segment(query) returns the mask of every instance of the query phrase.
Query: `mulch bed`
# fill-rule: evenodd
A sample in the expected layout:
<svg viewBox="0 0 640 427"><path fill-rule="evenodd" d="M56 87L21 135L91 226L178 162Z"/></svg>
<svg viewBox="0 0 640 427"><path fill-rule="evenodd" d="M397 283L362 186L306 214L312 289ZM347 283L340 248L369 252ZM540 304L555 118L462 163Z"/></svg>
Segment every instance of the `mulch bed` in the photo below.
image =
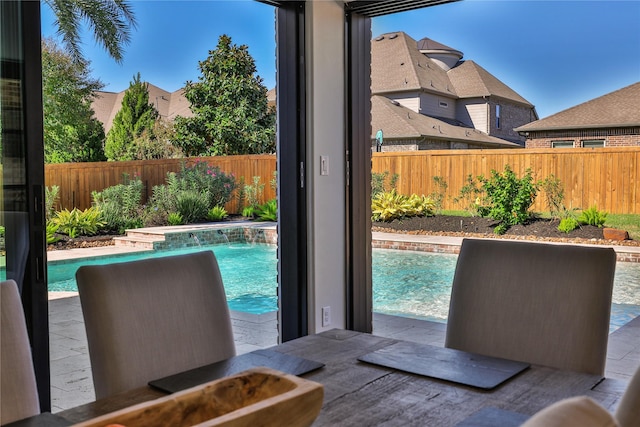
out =
<svg viewBox="0 0 640 427"><path fill-rule="evenodd" d="M373 231L431 235L445 235L461 237L487 237L580 243L599 244L610 244L636 246L640 246L640 241L631 240L619 241L604 240L603 235L603 229L594 226L584 225L568 233L561 232L557 228L560 221L547 219L533 218L527 224L514 226L508 229L504 235L499 236L494 233L494 229L498 222L488 218L437 215L429 217L417 217L394 220L390 222L373 222Z"/></svg>
<svg viewBox="0 0 640 427"><path fill-rule="evenodd" d="M419 235L442 235L462 237L484 237L518 239L596 244L636 246L640 246L640 241L634 240L617 241L605 240L603 236L603 229L593 226L581 226L568 234L562 232L557 229L559 221L535 218L525 225L512 226L503 236L495 235L494 229L498 222L487 218L438 215L430 217L416 217L388 222L373 222L372 231L403 233ZM47 250L61 250L79 248L86 248L113 245L113 235L83 236L72 239L67 236L59 235L60 241L48 245Z"/></svg>

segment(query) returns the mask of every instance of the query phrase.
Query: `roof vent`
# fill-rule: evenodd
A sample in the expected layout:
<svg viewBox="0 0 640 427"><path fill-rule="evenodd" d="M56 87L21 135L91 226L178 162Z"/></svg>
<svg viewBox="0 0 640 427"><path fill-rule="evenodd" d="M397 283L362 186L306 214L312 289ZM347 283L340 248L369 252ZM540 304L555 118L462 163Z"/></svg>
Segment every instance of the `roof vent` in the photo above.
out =
<svg viewBox="0 0 640 427"><path fill-rule="evenodd" d="M374 40L376 41L379 41L384 40L384 36L382 35L378 37Z"/></svg>
<svg viewBox="0 0 640 427"><path fill-rule="evenodd" d="M393 105L400 106L400 103L398 101L394 100L390 100L390 101Z"/></svg>
<svg viewBox="0 0 640 427"><path fill-rule="evenodd" d="M398 37L398 34L392 34L390 35L389 36L390 41L392 39L394 39Z"/></svg>

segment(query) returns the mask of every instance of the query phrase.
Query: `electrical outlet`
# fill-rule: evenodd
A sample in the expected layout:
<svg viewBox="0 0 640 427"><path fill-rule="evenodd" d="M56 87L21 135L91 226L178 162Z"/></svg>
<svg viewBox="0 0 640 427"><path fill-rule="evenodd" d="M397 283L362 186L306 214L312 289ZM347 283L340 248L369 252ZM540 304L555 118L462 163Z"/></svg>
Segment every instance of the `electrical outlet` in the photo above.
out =
<svg viewBox="0 0 640 427"><path fill-rule="evenodd" d="M322 327L326 327L330 325L331 323L331 310L330 306L325 306L327 307L322 307Z"/></svg>

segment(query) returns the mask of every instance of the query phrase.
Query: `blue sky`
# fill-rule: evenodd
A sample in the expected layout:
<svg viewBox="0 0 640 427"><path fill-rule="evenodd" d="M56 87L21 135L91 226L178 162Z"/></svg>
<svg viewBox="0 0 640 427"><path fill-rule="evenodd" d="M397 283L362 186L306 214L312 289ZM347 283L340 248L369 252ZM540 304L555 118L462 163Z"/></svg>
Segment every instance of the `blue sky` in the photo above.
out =
<svg viewBox="0 0 640 427"><path fill-rule="evenodd" d="M587 1L466 0L458 2L373 19L372 32L374 37L384 32L403 31L417 40L427 37L464 52L465 59L473 60L534 104L541 118L634 83L640 81L640 0L612 1ZM117 65L95 43L90 33L85 33L83 50L91 62L92 73L105 84L105 90L118 91L126 89L134 74L140 71L142 79L170 91L181 88L187 80L196 80L199 74L198 62L207 58L209 49L214 49L219 35L225 33L231 36L234 43L247 45L256 62L259 74L268 88L275 86L275 50L274 15L272 7L250 0L225 1L221 0L175 1L133 0L132 4L138 21L138 28L133 32L131 45L127 45L123 63ZM54 18L44 3L42 7L43 36L55 36Z"/></svg>

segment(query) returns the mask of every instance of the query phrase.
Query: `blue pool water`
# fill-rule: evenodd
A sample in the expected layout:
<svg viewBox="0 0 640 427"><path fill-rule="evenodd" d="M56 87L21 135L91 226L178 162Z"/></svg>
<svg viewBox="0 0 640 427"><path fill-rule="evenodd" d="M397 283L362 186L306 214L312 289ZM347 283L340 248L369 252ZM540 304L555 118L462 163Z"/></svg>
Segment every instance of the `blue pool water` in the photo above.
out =
<svg viewBox="0 0 640 427"><path fill-rule="evenodd" d="M233 244L229 245L218 245L152 252L144 252L114 257L106 257L82 259L71 262L55 263L48 263L48 291L77 291L75 279L75 273L80 265L99 265L117 262L123 262L146 258L174 255L212 249L218 261L225 288L230 309L256 314L260 314L277 310L277 300L276 247L269 245Z"/></svg>
<svg viewBox="0 0 640 427"><path fill-rule="evenodd" d="M372 257L373 293L373 308L375 312L445 322L448 315L450 293L457 256L422 252L374 249ZM95 259L87 259L63 263L50 263L48 267L49 291L76 291L75 272L80 265L102 264L205 250L213 250L218 260L231 310L260 314L277 310L277 300L276 247L267 245L232 244L137 254ZM612 331L640 314L640 263L618 263L616 269L611 321Z"/></svg>

